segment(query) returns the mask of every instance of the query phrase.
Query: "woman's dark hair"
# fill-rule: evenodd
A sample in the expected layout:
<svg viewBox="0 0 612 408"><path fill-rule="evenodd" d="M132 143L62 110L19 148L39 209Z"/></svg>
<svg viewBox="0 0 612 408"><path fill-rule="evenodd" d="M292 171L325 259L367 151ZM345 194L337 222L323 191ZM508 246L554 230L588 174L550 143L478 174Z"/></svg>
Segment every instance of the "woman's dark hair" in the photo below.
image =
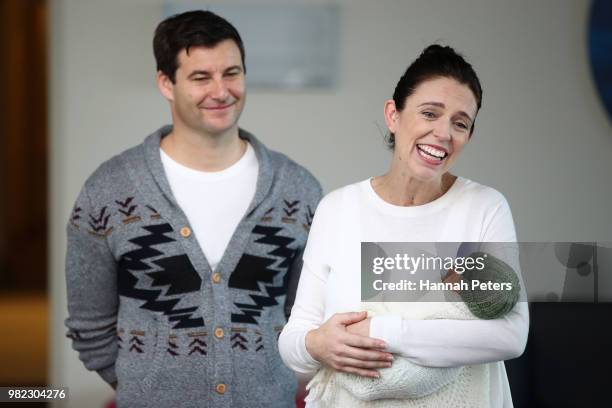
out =
<svg viewBox="0 0 612 408"><path fill-rule="evenodd" d="M477 112L481 108L482 98L482 91L480 82L475 72L470 64L459 54L451 47L434 44L425 48L421 54L407 69L397 84L393 96L396 108L400 112L404 109L406 100L416 89L420 84L428 80L442 77L451 78L462 84L468 86L474 95L477 105ZM393 149L395 145L395 134L389 133L386 142L389 148ZM470 136L473 133L475 118L470 131Z"/></svg>
<svg viewBox="0 0 612 408"><path fill-rule="evenodd" d="M243 67L246 74L245 55L243 43L239 34L233 25L223 18L210 11L196 10L174 15L161 22L156 28L153 43L153 48L158 70L162 72L170 78L174 84L175 76L178 65L178 54L184 48L188 55L190 47L195 46L213 47L227 39L233 40L239 48Z"/></svg>

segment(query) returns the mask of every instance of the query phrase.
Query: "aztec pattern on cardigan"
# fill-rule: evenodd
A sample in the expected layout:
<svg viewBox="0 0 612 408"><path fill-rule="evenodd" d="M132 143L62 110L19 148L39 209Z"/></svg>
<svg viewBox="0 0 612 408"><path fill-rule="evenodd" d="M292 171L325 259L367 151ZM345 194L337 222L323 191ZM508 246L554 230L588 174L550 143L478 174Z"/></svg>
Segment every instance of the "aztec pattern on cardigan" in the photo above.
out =
<svg viewBox="0 0 612 408"><path fill-rule="evenodd" d="M255 196L245 216L238 225L217 268L211 269L184 214L173 197L161 163L159 149L160 139L172 129L164 127L148 137L144 143L121 154L102 164L86 182L69 217L66 268L69 316L66 322L68 334L86 367L97 372L108 382L118 381L117 400L119 406L142 407L193 406L203 407L256 406L284 407L293 403L296 381L292 372L284 366L278 353L277 338L285 323L285 309L289 285L301 268L301 259L313 213L321 196L321 187L310 173L283 155L267 149L251 135L241 130L239 135L253 145L260 165ZM224 385L222 393L217 391L219 383Z"/></svg>

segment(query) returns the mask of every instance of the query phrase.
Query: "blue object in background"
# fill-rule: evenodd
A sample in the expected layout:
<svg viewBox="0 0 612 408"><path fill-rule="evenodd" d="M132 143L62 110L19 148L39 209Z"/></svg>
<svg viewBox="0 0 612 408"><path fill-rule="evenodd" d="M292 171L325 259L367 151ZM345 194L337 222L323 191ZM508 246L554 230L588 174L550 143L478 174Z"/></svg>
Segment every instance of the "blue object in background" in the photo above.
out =
<svg viewBox="0 0 612 408"><path fill-rule="evenodd" d="M592 4L589 25L589 53L593 75L596 87L611 120L612 120L612 2L608 0L594 0Z"/></svg>

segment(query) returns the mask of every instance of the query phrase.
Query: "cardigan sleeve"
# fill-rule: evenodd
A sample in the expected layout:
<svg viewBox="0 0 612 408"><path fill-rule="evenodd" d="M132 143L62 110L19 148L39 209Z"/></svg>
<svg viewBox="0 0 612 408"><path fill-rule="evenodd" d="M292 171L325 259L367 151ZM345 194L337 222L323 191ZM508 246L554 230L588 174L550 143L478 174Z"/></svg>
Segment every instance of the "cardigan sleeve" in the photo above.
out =
<svg viewBox="0 0 612 408"><path fill-rule="evenodd" d="M99 217L104 216L104 210L92 207L85 186L78 197L67 227L67 247L65 268L68 306L68 318L64 321L68 330L67 335L72 341L73 348L79 353L79 357L87 369L95 371L109 384L116 382L115 363L117 356L116 328L118 304L117 279L117 264L104 236L96 234L89 224L94 213Z"/></svg>
<svg viewBox="0 0 612 408"><path fill-rule="evenodd" d="M303 262L304 246L297 251L289 270L287 295L284 307L285 315L288 319L291 312L291 310L295 302L297 288L303 267ZM310 228L314 220L314 215L311 213L312 209L316 209L319 202L321 201L322 191L320 184L316 180L312 183L317 187L314 189L312 201L308 205L306 211L308 211L308 216L313 218L306 218L306 223L310 222Z"/></svg>
<svg viewBox="0 0 612 408"><path fill-rule="evenodd" d="M522 298L507 315L502 318L487 320L452 320L448 319L430 320L412 320L403 318L397 315L384 315L372 317L370 332L371 337L380 338L387 342L389 351L406 357L416 364L434 367L450 367L485 363L515 358L521 355L526 345L529 325L529 317L523 282L520 276L520 267L517 254L512 252L515 245L498 245L502 252L495 255L511 264L518 273L521 284ZM480 242L499 242L516 243L516 234L512 216L508 202L498 193L499 197L484 218Z"/></svg>

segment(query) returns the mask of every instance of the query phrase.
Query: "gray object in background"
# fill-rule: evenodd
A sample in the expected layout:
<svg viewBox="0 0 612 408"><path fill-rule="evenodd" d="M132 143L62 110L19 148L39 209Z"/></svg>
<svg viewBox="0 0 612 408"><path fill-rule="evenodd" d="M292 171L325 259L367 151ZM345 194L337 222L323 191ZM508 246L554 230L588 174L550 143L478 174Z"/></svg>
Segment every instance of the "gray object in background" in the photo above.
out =
<svg viewBox="0 0 612 408"><path fill-rule="evenodd" d="M293 89L316 88L330 88L336 85L338 74L339 46L339 6L329 4L309 5L267 5L263 4L233 5L201 2L179 3L168 1L164 7L164 18L175 14L197 9L209 10L222 16L232 23L239 32L244 43L246 52L247 82L249 87Z"/></svg>

